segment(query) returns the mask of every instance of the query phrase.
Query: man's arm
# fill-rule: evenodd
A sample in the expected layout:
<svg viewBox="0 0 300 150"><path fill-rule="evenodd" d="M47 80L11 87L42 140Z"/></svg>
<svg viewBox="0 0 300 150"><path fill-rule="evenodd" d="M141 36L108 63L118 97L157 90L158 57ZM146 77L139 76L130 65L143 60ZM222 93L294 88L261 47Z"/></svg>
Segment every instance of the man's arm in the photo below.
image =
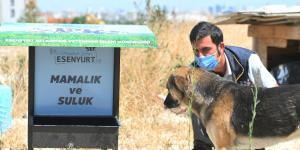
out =
<svg viewBox="0 0 300 150"><path fill-rule="evenodd" d="M278 85L275 79L271 74L266 68L263 64L258 55L256 54L252 54L249 59L248 61L249 63L249 71L248 73L250 80L258 86L261 87L265 87L269 88L278 86Z"/></svg>

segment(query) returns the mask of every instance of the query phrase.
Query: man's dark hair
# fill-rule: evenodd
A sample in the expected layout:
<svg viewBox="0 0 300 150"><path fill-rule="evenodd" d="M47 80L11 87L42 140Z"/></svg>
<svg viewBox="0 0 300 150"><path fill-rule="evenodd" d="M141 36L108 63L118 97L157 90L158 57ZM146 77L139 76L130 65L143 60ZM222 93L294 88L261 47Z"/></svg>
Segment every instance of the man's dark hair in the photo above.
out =
<svg viewBox="0 0 300 150"><path fill-rule="evenodd" d="M190 33L190 41L192 44L197 41L209 35L211 36L212 42L218 46L222 41L223 43L223 34L221 30L216 26L211 23L202 21L204 22L199 22L198 24L194 26Z"/></svg>

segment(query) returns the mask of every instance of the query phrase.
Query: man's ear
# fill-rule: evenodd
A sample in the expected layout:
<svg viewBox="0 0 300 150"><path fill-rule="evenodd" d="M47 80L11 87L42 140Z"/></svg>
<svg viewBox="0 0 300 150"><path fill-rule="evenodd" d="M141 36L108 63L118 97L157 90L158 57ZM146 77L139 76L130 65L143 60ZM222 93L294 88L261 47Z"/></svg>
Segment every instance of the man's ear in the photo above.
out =
<svg viewBox="0 0 300 150"><path fill-rule="evenodd" d="M224 42L221 42L218 46L219 51L222 55L224 53L225 47Z"/></svg>

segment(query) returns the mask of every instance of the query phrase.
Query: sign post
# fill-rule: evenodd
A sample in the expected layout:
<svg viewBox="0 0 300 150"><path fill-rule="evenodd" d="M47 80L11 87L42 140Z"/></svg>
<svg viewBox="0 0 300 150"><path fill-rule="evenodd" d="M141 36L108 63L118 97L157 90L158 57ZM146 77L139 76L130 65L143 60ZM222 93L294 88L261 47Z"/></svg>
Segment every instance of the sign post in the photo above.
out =
<svg viewBox="0 0 300 150"><path fill-rule="evenodd" d="M29 76L28 129L28 149L39 148L106 148L118 149L119 109L119 84L120 62L120 47L143 48L153 48L157 47L155 36L146 26L132 25L99 25L33 24L1 24L0 29L0 45L11 46L9 45L29 46Z"/></svg>

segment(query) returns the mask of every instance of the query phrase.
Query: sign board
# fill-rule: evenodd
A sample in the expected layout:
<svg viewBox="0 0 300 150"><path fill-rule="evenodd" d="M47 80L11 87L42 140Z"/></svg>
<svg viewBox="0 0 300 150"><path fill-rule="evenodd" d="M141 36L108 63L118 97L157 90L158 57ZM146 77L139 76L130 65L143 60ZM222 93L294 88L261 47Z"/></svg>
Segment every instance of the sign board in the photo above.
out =
<svg viewBox="0 0 300 150"><path fill-rule="evenodd" d="M77 48L69 47L71 48L61 47L35 47L35 92L34 114L38 116L46 115L51 116L112 116L113 96L114 58L114 48L87 48L81 47Z"/></svg>
<svg viewBox="0 0 300 150"><path fill-rule="evenodd" d="M96 47L29 47L29 90L28 145L28 149L41 148L56 148L60 147L62 148L70 146L76 148L108 148L117 147L118 143L118 133L119 123L118 119L119 101L120 48Z"/></svg>
<svg viewBox="0 0 300 150"><path fill-rule="evenodd" d="M0 46L29 46L29 86L28 117L28 149L41 148L101 148L105 149L109 148L118 149L118 136L120 124L118 120L119 112L119 85L120 63L120 47L135 48L157 48L157 42L155 36L147 26L139 25L99 25L77 24L52 24L30 23L0 23Z"/></svg>
<svg viewBox="0 0 300 150"><path fill-rule="evenodd" d="M0 46L47 46L70 47L117 47L140 48L153 48L157 47L157 44L155 36L147 26L141 25L102 25L80 24L55 24L33 23L0 23Z"/></svg>

